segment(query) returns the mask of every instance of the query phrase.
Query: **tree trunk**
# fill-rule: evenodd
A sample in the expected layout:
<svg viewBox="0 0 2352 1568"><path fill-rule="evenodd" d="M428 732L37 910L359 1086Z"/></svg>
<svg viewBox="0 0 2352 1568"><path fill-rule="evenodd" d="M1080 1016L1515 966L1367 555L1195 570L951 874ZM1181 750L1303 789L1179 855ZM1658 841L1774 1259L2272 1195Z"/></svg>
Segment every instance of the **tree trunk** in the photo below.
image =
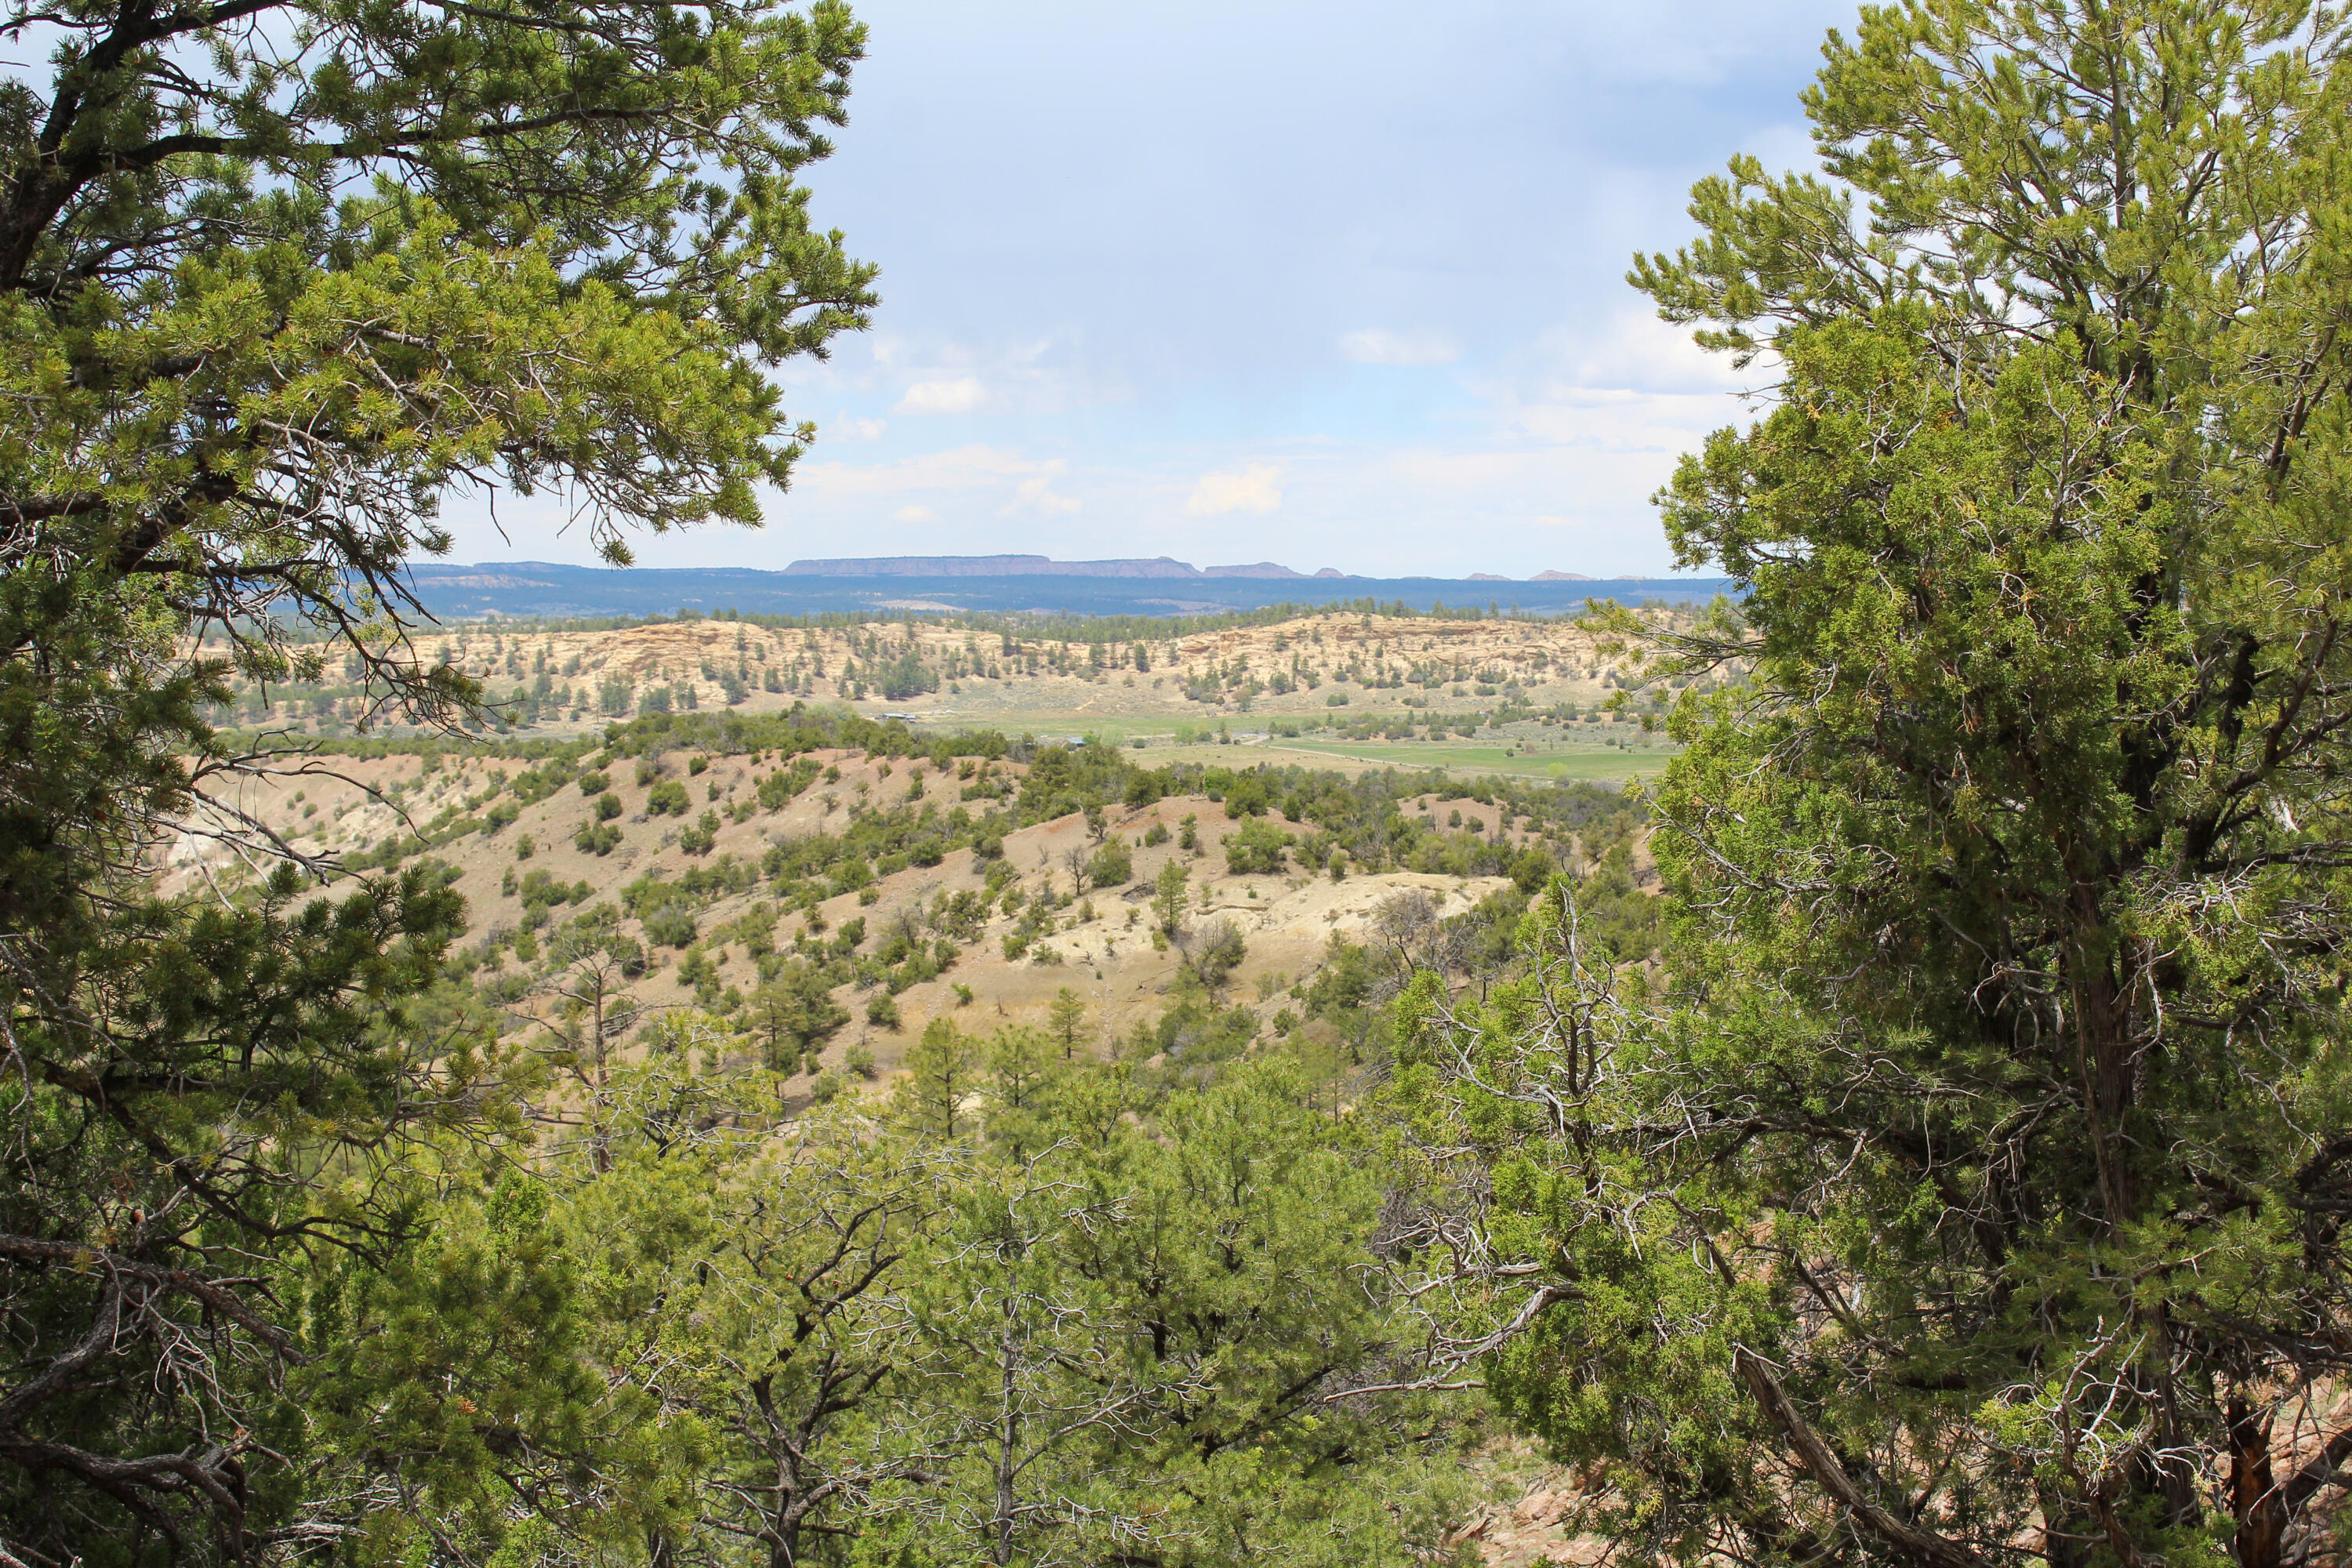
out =
<svg viewBox="0 0 2352 1568"><path fill-rule="evenodd" d="M2228 1405L2231 1451L2230 1500L2237 1531L2231 1546L2241 1568L2280 1568L2288 1520L2284 1496L2274 1481L2270 1449L2272 1421L2268 1415L2255 1416L2242 1394L2232 1394Z"/></svg>

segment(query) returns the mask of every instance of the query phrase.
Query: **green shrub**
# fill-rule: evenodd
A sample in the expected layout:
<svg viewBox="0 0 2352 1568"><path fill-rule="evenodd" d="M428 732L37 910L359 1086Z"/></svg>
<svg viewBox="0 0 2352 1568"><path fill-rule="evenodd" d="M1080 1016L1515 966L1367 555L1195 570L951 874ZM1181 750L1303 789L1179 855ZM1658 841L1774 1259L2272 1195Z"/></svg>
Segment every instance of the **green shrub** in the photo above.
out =
<svg viewBox="0 0 2352 1568"><path fill-rule="evenodd" d="M1530 847L1519 854L1511 863L1508 874L1520 891L1531 896L1543 889L1557 868L1551 857L1541 849Z"/></svg>
<svg viewBox="0 0 2352 1568"><path fill-rule="evenodd" d="M691 912L677 903L667 903L648 912L644 919L644 929L647 940L657 944L684 949L693 942L697 933L697 922Z"/></svg>
<svg viewBox="0 0 2352 1568"><path fill-rule="evenodd" d="M1293 841L1293 836L1264 819L1252 818L1227 837L1224 845L1229 869L1235 874L1279 874L1285 868L1286 848Z"/></svg>
<svg viewBox="0 0 2352 1568"><path fill-rule="evenodd" d="M1245 942L1239 929L1231 921L1221 919L1192 936L1187 955L1188 962L1203 984L1213 991L1222 986L1234 970L1246 956Z"/></svg>
<svg viewBox="0 0 2352 1568"><path fill-rule="evenodd" d="M1123 840L1113 837L1101 846L1087 864L1090 885L1097 889L1123 887L1133 880L1132 853Z"/></svg>

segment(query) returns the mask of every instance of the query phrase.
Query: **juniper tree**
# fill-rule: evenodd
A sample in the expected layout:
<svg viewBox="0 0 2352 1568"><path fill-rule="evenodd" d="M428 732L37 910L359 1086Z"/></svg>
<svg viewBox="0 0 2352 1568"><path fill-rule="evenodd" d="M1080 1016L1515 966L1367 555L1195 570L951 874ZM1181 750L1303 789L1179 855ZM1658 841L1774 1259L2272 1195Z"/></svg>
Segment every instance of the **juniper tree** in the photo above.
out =
<svg viewBox="0 0 2352 1568"><path fill-rule="evenodd" d="M299 1415L269 1386L309 1355L283 1275L324 1248L385 1249L418 1217L385 1180L404 1139L488 1114L478 1042L429 1038L404 1005L433 982L461 911L437 878L414 872L312 898L305 880L328 875L237 810L226 784L270 760L213 730L232 671L257 684L355 662L380 712L428 725L464 718L479 695L467 679L410 647L405 563L449 545L437 507L456 489L562 496L615 562L630 530L758 521L757 485L785 483L808 434L787 415L769 368L864 321L871 272L811 224L797 172L827 151L863 33L841 5L599 0L362 7L265 1L10 4L0 6L0 35L29 66L0 83L0 910L5 910L0 1232L0 1543L47 1561L123 1561L166 1552L242 1561L334 1533L294 1474ZM153 852L179 833L233 844L257 873L213 906L152 892Z"/></svg>
<svg viewBox="0 0 2352 1568"><path fill-rule="evenodd" d="M1775 1561L2142 1563L2223 1548L2252 1568L2321 1552L2352 1437L2333 1407L2352 1366L2341 1223L2352 1197L2346 990L2351 467L2347 27L2340 13L2294 4L1924 0L1866 11L1806 95L1822 173L1778 177L1747 156L1695 191L1696 242L1637 263L1633 281L1769 389L1769 411L1686 458L1660 500L1679 562L1727 572L1744 595L1695 636L1650 642L1654 674L1713 668L1738 679L1678 700L1671 723L1687 746L1655 794L1671 931L1655 983L1612 994L1612 962L1553 893L1531 930L1532 977L1456 1010L1425 984L1414 1097L1464 1201L1426 1227L1496 1291L1454 1331L1515 1415L1567 1456L1618 1461L1633 1530L1657 1551Z"/></svg>

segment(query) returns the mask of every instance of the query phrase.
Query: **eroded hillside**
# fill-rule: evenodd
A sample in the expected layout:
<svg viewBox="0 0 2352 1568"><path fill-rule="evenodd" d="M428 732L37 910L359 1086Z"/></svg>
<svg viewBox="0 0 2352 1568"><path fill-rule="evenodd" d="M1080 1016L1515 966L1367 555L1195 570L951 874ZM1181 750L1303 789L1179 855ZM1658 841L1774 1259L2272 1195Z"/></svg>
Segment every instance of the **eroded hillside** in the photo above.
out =
<svg viewBox="0 0 2352 1568"><path fill-rule="evenodd" d="M466 898L470 916L464 978L474 998L510 1026L557 1020L592 950L616 954L612 1037L625 1042L667 1014L692 1011L723 1021L744 1050L762 1041L804 1094L888 1075L907 1043L941 1015L978 1030L1009 1022L1082 1029L1087 1047L1200 1057L1282 1037L1328 1047L1361 1025L1348 1014L1405 947L1488 941L1517 914L1517 891L1561 859L1630 848L1630 814L1610 791L1353 784L1277 769L1150 768L1109 746L1027 748L995 736L928 744L901 724L696 715L639 721L603 741L540 747L539 757L447 751L318 755L297 773L248 781L224 799L305 853L364 864L429 863ZM239 862L217 839L190 834L166 858L173 887L229 886Z"/></svg>

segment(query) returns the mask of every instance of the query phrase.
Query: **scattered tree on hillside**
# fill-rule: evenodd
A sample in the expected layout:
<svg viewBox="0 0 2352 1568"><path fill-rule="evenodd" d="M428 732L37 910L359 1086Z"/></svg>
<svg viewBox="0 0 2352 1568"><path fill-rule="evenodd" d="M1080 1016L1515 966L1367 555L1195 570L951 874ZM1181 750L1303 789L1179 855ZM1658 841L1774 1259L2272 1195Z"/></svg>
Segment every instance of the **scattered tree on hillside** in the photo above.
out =
<svg viewBox="0 0 2352 1568"><path fill-rule="evenodd" d="M1079 1043L1086 1034L1086 1007L1084 1000L1070 987L1065 986L1058 989L1049 1006L1049 1034L1059 1043L1065 1059L1074 1058L1077 1054Z"/></svg>

